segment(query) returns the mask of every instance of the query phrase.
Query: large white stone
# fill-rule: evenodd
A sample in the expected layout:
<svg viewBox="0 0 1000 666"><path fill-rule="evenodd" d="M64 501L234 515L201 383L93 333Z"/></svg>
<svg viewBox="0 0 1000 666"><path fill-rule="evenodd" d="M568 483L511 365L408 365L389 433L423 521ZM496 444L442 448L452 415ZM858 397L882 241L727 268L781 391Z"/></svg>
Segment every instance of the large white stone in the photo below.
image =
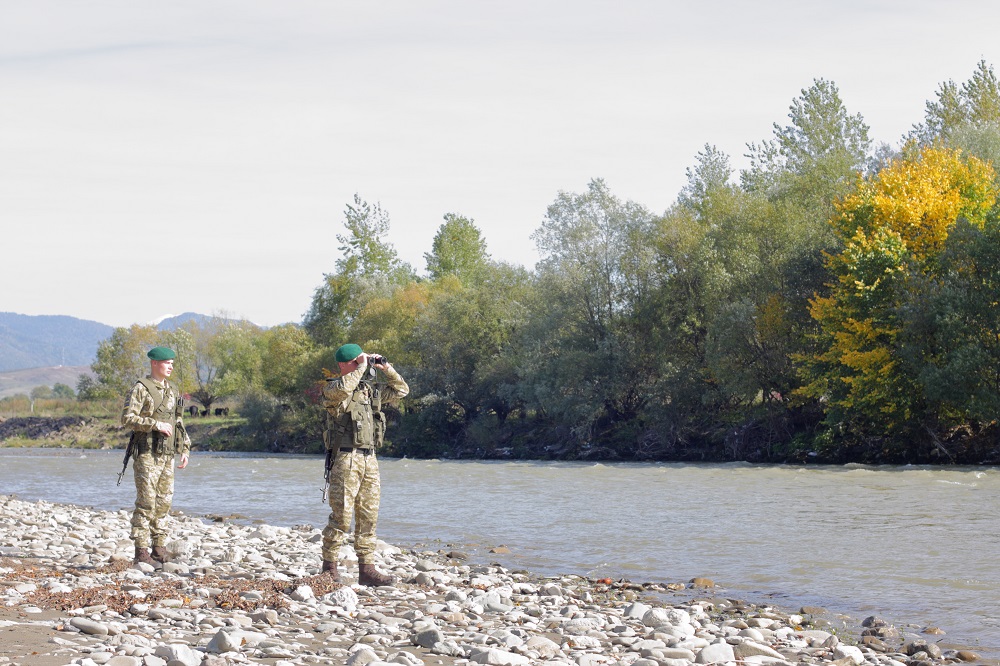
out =
<svg viewBox="0 0 1000 666"><path fill-rule="evenodd" d="M849 645L839 644L834 650L833 655L837 660L846 658L851 659L855 664L859 666L865 662L865 658L863 653L858 647Z"/></svg>
<svg viewBox="0 0 1000 666"><path fill-rule="evenodd" d="M292 592L290 596L293 600L300 601L306 601L315 598L315 595L311 587L307 585L301 585Z"/></svg>
<svg viewBox="0 0 1000 666"><path fill-rule="evenodd" d="M651 608L651 607L640 602L633 602L626 607L624 611L624 616L630 618L641 620L644 616Z"/></svg>
<svg viewBox="0 0 1000 666"><path fill-rule="evenodd" d="M699 651L696 657L696 663L701 664L705 664L736 661L732 645L722 642L710 644Z"/></svg>
<svg viewBox="0 0 1000 666"><path fill-rule="evenodd" d="M530 660L526 656L497 649L491 648L478 648L472 648L469 658L473 663L486 664L492 666L520 666L529 664Z"/></svg>
<svg viewBox="0 0 1000 666"><path fill-rule="evenodd" d="M112 658L105 663L105 666L143 666L142 660L136 657L131 656L119 655Z"/></svg>
<svg viewBox="0 0 1000 666"><path fill-rule="evenodd" d="M346 666L364 666L372 662L378 661L378 656L372 648L368 647L362 647L355 650L348 658L345 663Z"/></svg>
<svg viewBox="0 0 1000 666"><path fill-rule="evenodd" d="M198 666L202 663L203 654L194 650L187 645L183 644L169 644L158 647L155 652L155 655L163 659L169 664L172 662L177 662L177 666Z"/></svg>
<svg viewBox="0 0 1000 666"><path fill-rule="evenodd" d="M230 628L220 630L215 634L207 645L206 650L211 653L218 654L226 652L239 652L243 644L243 631L238 629Z"/></svg>
<svg viewBox="0 0 1000 666"><path fill-rule="evenodd" d="M323 596L322 601L326 603L339 608L347 612L351 612L355 611L358 605L359 601L358 595L351 587L343 586Z"/></svg>
<svg viewBox="0 0 1000 666"><path fill-rule="evenodd" d="M107 625L87 618L79 617L70 619L70 624L78 629L83 633L91 635L104 636L109 635L109 629Z"/></svg>
<svg viewBox="0 0 1000 666"><path fill-rule="evenodd" d="M785 660L784 656L768 646L748 640L733 647L733 651L737 658L742 660L751 656L765 656L781 660Z"/></svg>
<svg viewBox="0 0 1000 666"><path fill-rule="evenodd" d="M526 650L530 650L536 652L541 659L549 660L560 654L560 648L558 644L545 636L534 636L527 640L524 646Z"/></svg>

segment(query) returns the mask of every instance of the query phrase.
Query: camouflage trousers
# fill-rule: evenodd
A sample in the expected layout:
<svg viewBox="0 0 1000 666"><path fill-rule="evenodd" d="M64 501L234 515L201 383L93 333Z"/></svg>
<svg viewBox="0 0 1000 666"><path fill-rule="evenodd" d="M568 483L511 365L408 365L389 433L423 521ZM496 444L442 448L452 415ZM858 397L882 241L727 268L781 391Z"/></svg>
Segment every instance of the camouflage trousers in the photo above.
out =
<svg viewBox="0 0 1000 666"><path fill-rule="evenodd" d="M174 455L154 455L148 451L135 456L133 465L136 494L135 508L131 519L131 537L137 548L147 548L151 546L164 546L167 538L166 517L170 509L174 490Z"/></svg>
<svg viewBox="0 0 1000 666"><path fill-rule="evenodd" d="M339 549L348 539L352 515L355 523L355 537L354 548L360 563L370 562L376 546L375 534L380 498L380 480L378 464L375 454L365 455L356 451L346 452L338 450L330 474L329 502L331 509L327 525L323 531L322 556L325 561L337 562Z"/></svg>

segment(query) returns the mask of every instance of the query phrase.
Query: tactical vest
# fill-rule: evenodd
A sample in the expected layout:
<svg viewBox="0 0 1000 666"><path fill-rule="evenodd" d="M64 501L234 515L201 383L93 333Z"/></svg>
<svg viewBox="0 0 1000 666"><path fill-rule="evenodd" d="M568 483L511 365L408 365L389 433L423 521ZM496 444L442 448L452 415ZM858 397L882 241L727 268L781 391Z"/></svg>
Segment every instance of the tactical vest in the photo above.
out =
<svg viewBox="0 0 1000 666"><path fill-rule="evenodd" d="M149 432L133 431L131 438L133 445L137 447L138 452L142 453L150 451L156 455L174 455L176 451L176 440L179 434L176 424L183 411L183 401L176 387L168 381L161 400L157 400L160 390L153 380L148 378L141 378L137 382L146 388L154 402L154 410L151 416L157 421L169 423L174 426L173 435L168 437L156 430Z"/></svg>
<svg viewBox="0 0 1000 666"><path fill-rule="evenodd" d="M328 449L351 448L370 448L377 449L383 444L386 427L386 418L381 409L381 393L371 382L361 382L353 393L344 412L336 416L328 416L327 430L324 434L324 441Z"/></svg>

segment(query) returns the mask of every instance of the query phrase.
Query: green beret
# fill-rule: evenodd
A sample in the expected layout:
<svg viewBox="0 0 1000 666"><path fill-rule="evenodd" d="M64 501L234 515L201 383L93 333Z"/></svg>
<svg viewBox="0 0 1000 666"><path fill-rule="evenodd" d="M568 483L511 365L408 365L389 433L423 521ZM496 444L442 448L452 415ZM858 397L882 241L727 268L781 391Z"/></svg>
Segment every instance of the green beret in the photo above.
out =
<svg viewBox="0 0 1000 666"><path fill-rule="evenodd" d="M362 349L359 345L351 343L352 344L346 344L337 349L335 357L337 362L346 363L353 360L363 353Z"/></svg>
<svg viewBox="0 0 1000 666"><path fill-rule="evenodd" d="M168 347L159 346L151 349L146 353L149 359L156 361L164 361L176 358L176 353Z"/></svg>

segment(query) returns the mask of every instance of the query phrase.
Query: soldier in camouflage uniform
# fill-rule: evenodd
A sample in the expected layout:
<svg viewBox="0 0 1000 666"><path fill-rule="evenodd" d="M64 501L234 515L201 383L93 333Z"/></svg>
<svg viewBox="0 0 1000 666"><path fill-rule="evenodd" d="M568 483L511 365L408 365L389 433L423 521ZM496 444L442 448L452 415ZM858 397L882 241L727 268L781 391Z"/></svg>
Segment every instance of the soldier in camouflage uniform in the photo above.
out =
<svg viewBox="0 0 1000 666"><path fill-rule="evenodd" d="M323 559L322 572L328 572L338 583L337 557L341 546L347 542L353 513L355 525L355 550L359 563L359 584L370 586L392 585L395 579L376 570L373 559L376 543L375 533L380 499L380 479L375 450L383 442L386 424L381 405L396 402L410 392L407 383L383 357L363 353L361 346L348 344L337 349L336 356L341 376L327 381L323 390L324 404L328 412L327 427L324 436L328 456L331 512L323 534L322 555ZM387 382L376 384L373 368L382 371Z"/></svg>
<svg viewBox="0 0 1000 666"><path fill-rule="evenodd" d="M182 398L176 386L168 381L176 355L174 351L165 347L155 347L148 352L151 370L148 376L137 381L126 397L121 418L122 425L132 431L129 446L134 456L133 470L136 489L136 501L131 523L131 537L135 545L135 563L143 562L152 565L169 560L165 546L167 537L165 522L172 501L174 481L173 465L175 452L181 455L179 469L187 467L191 444L182 419Z"/></svg>

